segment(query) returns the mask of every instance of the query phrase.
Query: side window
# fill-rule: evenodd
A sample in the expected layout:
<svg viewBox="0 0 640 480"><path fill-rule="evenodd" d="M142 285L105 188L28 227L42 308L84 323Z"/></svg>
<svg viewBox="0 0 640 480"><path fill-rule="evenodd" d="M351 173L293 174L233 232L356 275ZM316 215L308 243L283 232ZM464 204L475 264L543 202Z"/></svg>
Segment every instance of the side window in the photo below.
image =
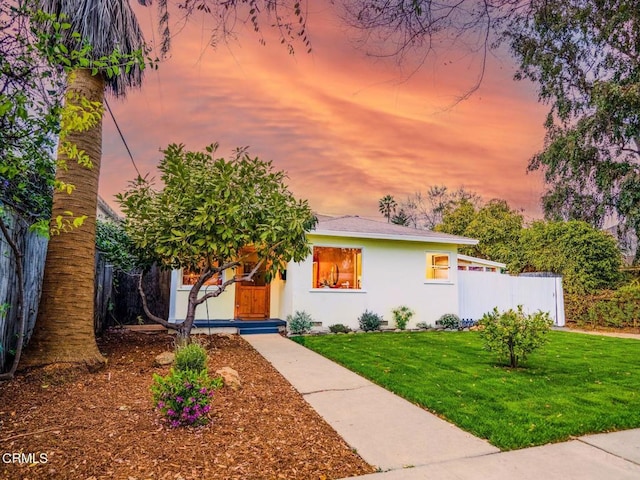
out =
<svg viewBox="0 0 640 480"><path fill-rule="evenodd" d="M181 284L183 286L190 286L195 284L201 273L191 271L186 269L182 269ZM204 286L217 286L222 285L223 280L222 278L222 274L215 274L204 283Z"/></svg>
<svg viewBox="0 0 640 480"><path fill-rule="evenodd" d="M450 280L450 258L448 253L426 253L426 280L436 280L445 281Z"/></svg>

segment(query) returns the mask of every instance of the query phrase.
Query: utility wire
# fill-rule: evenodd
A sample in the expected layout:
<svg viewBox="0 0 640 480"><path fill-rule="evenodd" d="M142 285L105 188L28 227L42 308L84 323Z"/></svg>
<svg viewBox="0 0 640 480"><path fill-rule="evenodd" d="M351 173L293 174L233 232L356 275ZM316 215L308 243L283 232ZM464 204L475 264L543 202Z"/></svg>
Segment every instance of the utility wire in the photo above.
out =
<svg viewBox="0 0 640 480"><path fill-rule="evenodd" d="M121 130L105 96L104 101L108 111L114 123L122 141L127 151L133 165L133 166L137 173L139 178L142 178L128 145Z"/></svg>

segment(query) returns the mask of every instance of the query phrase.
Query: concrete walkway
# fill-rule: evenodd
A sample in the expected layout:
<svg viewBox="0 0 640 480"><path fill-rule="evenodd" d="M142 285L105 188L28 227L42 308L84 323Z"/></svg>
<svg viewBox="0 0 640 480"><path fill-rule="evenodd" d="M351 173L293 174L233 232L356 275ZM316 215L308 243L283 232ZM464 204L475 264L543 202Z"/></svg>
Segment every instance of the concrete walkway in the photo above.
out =
<svg viewBox="0 0 640 480"><path fill-rule="evenodd" d="M357 478L372 480L503 480L574 480L613 480L640 479L640 429L601 435L587 436L568 442L502 453L484 440L477 438L323 357L279 335L251 335L243 337L261 354L303 395L306 400L366 462L379 468L382 472Z"/></svg>

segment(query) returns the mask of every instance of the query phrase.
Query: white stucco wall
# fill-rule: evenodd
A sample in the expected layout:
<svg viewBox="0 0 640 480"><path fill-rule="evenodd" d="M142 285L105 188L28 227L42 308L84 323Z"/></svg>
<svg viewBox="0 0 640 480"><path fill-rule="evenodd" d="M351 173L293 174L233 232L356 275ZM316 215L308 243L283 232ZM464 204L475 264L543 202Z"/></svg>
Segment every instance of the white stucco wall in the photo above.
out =
<svg viewBox="0 0 640 480"><path fill-rule="evenodd" d="M352 328L358 328L358 318L366 309L382 315L393 327L392 309L404 304L416 312L408 327L413 327L418 322L434 323L444 313L458 313L457 262L457 248L453 245L416 242L317 236L310 233L309 240L315 246L362 248L362 290L332 289L311 289L313 263L311 257L299 264L289 263L279 318L283 318L297 310L306 311L325 328L333 324L341 323ZM450 275L448 281L426 281L426 252L444 252L450 255Z"/></svg>
<svg viewBox="0 0 640 480"><path fill-rule="evenodd" d="M234 312L235 292L235 285L230 285L217 297L209 299L204 303L197 307L195 320L224 320L233 319ZM188 302L188 296L192 286L180 286L181 270L173 270L172 277L170 307L169 317L171 322L185 320ZM202 288L200 292L200 296L204 295L206 289ZM209 286L207 292L216 287Z"/></svg>
<svg viewBox="0 0 640 480"><path fill-rule="evenodd" d="M230 320L234 318L235 308L235 285L233 284L226 288L220 296L209 299L204 303L197 307L195 320ZM170 310L170 321L178 321L185 320L188 302L188 296L191 286L180 286L181 274L181 270L173 270L172 275ZM279 277L271 282L270 295L270 306L271 318L282 318L278 316L283 308L284 294L283 289L284 283ZM200 297L206 293L204 287L200 292ZM206 287L209 290L216 287ZM233 273L226 273L230 275Z"/></svg>

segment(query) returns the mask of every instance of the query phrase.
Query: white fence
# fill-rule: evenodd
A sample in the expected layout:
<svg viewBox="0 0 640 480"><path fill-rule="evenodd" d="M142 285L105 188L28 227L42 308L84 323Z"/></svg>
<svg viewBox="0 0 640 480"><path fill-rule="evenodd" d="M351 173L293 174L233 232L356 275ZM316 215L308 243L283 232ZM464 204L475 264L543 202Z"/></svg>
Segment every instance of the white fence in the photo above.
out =
<svg viewBox="0 0 640 480"><path fill-rule="evenodd" d="M515 309L518 305L522 305L525 312L532 313L539 310L549 313L556 326L564 326L565 322L562 282L561 277L515 276L485 272L467 271L458 271L459 287L459 311L460 318L478 320L486 313L496 307L500 310Z"/></svg>

